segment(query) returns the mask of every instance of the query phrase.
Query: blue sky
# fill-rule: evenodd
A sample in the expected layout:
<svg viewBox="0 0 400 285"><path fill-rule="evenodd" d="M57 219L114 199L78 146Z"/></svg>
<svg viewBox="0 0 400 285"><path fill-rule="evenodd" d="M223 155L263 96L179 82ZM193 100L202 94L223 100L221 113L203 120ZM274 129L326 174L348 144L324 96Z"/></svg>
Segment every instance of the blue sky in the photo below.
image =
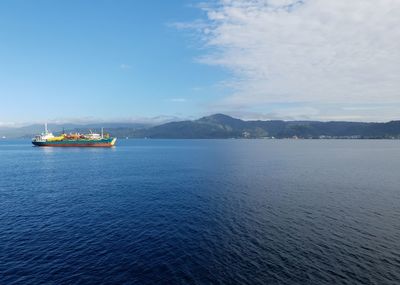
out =
<svg viewBox="0 0 400 285"><path fill-rule="evenodd" d="M223 72L217 68L195 63L199 49L191 47L191 43L186 34L172 27L171 23L179 21L189 21L201 15L202 11L192 7L192 1L27 1L0 1L0 86L1 114L0 121L7 122L89 117L100 118L114 118L149 117L161 115L182 116L195 116L204 111L201 106L218 95L213 84L224 77Z"/></svg>
<svg viewBox="0 0 400 285"><path fill-rule="evenodd" d="M190 118L220 112L247 119L275 119L381 121L399 119L400 109L400 1L348 0L327 1L323 0L206 0L202 1L176 0L95 1L5 0L0 2L0 127L25 122L105 120L138 120L160 116Z"/></svg>

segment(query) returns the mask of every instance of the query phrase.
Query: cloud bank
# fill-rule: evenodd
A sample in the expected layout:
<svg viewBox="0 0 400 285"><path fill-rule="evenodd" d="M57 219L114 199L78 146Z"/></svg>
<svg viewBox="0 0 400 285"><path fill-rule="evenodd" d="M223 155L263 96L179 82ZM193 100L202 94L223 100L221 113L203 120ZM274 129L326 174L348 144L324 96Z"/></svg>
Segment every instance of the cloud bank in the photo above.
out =
<svg viewBox="0 0 400 285"><path fill-rule="evenodd" d="M206 15L200 25L197 20L195 32L200 33L204 42L205 52L198 60L202 63L226 68L232 75L231 79L223 84L232 91L230 95L217 104L221 107L243 109L275 103L294 103L307 104L320 112L330 104L336 106L343 104L338 115L349 114L355 110L362 117L362 109L365 104L385 104L400 107L400 0L337 0L333 1L321 0L222 0L201 5ZM371 111L369 106L365 118ZM395 108L396 113L400 108Z"/></svg>

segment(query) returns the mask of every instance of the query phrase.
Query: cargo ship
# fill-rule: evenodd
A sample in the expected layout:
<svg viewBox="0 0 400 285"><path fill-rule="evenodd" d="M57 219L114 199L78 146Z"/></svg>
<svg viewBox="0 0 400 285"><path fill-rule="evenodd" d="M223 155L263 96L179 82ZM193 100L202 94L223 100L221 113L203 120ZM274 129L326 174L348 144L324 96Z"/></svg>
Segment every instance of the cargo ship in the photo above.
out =
<svg viewBox="0 0 400 285"><path fill-rule="evenodd" d="M110 147L114 146L116 142L116 138L111 137L107 134L104 135L102 128L101 134L93 133L85 134L75 133L65 134L64 132L58 136L54 136L47 128L47 124L45 124L45 132L41 134L36 136L32 140L32 144L36 146L61 147Z"/></svg>

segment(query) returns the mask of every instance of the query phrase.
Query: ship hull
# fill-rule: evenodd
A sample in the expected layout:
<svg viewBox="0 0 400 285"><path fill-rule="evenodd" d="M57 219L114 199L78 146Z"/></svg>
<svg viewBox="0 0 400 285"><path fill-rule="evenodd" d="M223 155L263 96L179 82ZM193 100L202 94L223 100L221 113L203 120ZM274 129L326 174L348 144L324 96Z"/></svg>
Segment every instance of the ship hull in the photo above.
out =
<svg viewBox="0 0 400 285"><path fill-rule="evenodd" d="M43 147L110 147L114 146L116 142L116 138L108 138L110 139L90 140L74 140L52 141L32 141L32 144L36 146Z"/></svg>

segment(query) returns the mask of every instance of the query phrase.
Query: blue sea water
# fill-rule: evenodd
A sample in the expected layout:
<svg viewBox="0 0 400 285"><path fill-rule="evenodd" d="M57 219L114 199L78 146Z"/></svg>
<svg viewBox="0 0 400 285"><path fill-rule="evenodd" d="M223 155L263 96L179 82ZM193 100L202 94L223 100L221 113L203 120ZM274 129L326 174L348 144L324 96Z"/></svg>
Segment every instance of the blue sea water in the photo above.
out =
<svg viewBox="0 0 400 285"><path fill-rule="evenodd" d="M0 141L0 284L400 284L400 141L336 140L119 140L116 148L34 148L25 140L13 141Z"/></svg>

